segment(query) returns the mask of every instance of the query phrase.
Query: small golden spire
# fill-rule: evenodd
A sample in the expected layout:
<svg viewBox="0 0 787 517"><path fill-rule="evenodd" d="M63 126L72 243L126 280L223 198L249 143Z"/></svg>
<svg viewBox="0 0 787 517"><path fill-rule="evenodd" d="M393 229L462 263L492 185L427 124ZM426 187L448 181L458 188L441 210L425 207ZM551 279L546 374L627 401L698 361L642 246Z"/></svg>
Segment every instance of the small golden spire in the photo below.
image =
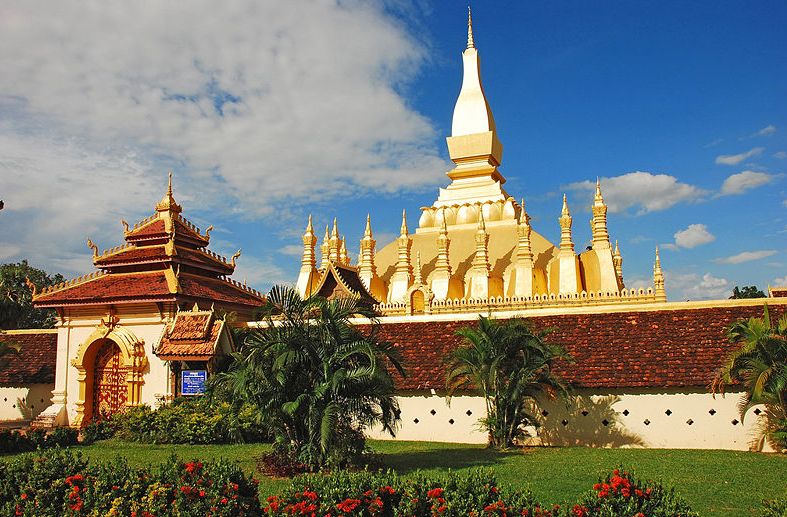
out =
<svg viewBox="0 0 787 517"><path fill-rule="evenodd" d="M364 234L364 238L367 238L371 239L372 238L372 234L370 218L370 214L367 214L366 226L365 229Z"/></svg>
<svg viewBox="0 0 787 517"><path fill-rule="evenodd" d="M338 232L337 218L335 217L333 221L333 226L331 234L331 237L336 237L337 239L339 235Z"/></svg>
<svg viewBox="0 0 787 517"><path fill-rule="evenodd" d="M661 270L661 266L658 246L656 246L655 249L655 266L660 272Z"/></svg>
<svg viewBox="0 0 787 517"><path fill-rule="evenodd" d="M567 203L567 197L565 193L564 192L563 198L561 215L566 216L570 216L570 212Z"/></svg>
<svg viewBox="0 0 787 517"><path fill-rule="evenodd" d="M328 242L330 238L329 225L326 224L324 237L323 240L326 244Z"/></svg>
<svg viewBox="0 0 787 517"><path fill-rule="evenodd" d="M156 210L159 212L168 212L179 213L182 211L182 207L177 204L173 196L172 179L172 172L170 171L168 175L168 185L166 193L160 202L156 206Z"/></svg>
<svg viewBox="0 0 787 517"><path fill-rule="evenodd" d="M529 224L529 222L530 218L526 211L524 198L522 198L521 201L520 208L521 206L519 222L521 225L525 225Z"/></svg>
<svg viewBox="0 0 787 517"><path fill-rule="evenodd" d="M308 220L306 231L309 234L313 234L312 215L310 214L309 213Z"/></svg>
<svg viewBox="0 0 787 517"><path fill-rule="evenodd" d="M480 206L479 209L478 231L479 232L486 232L485 220L484 219L482 206Z"/></svg>
<svg viewBox="0 0 787 517"><path fill-rule="evenodd" d="M594 198L595 204L603 204L603 199L601 191L600 180L599 176L597 178L595 194Z"/></svg>
<svg viewBox="0 0 787 517"><path fill-rule="evenodd" d="M616 238L615 242L614 255L619 256L620 254L618 243L618 241Z"/></svg>
<svg viewBox="0 0 787 517"><path fill-rule="evenodd" d="M420 251L416 251L416 259L414 269L414 285L422 285L423 283L422 271L421 262L421 256Z"/></svg>
<svg viewBox="0 0 787 517"><path fill-rule="evenodd" d="M467 43L467 49L475 48L473 35L472 28L472 17L471 8L468 4L468 20Z"/></svg>
<svg viewBox="0 0 787 517"><path fill-rule="evenodd" d="M661 265L658 246L655 247L655 261L653 269L653 274L654 288L656 301L663 302L667 301L664 276Z"/></svg>
<svg viewBox="0 0 787 517"><path fill-rule="evenodd" d="M400 230L400 236L407 235L408 235L408 229L406 219L406 210L403 209L402 216L402 222Z"/></svg>

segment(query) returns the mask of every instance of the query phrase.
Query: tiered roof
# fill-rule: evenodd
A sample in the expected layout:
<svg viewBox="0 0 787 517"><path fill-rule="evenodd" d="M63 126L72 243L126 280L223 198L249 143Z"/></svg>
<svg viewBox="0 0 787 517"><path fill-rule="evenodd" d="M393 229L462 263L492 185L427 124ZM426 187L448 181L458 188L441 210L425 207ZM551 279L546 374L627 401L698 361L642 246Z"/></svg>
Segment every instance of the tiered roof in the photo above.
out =
<svg viewBox="0 0 787 517"><path fill-rule="evenodd" d="M203 311L195 304L193 311L179 311L170 326L166 327L159 343L154 352L162 360L208 360L214 357L222 335L226 334L225 339L232 340L224 321L216 318L214 310Z"/></svg>
<svg viewBox="0 0 787 517"><path fill-rule="evenodd" d="M55 370L57 350L57 330L37 329L33 330L18 330L6 331L0 334L0 341L19 346L19 354L9 354L5 357L9 360L8 366L0 370L0 386L9 387L28 386L32 384L53 384L55 379Z"/></svg>
<svg viewBox="0 0 787 517"><path fill-rule="evenodd" d="M235 270L236 260L240 255L240 250L229 260L207 249L209 245L211 226L204 232L181 215L182 207L173 199L171 175L167 191L156 207L154 213L131 227L123 220L125 244L99 253L98 247L89 240L87 245L93 249L93 263L99 271L34 293L34 304L39 307L55 307L112 303L129 303L145 301L186 301L215 303L233 310L255 308L263 302L261 293L228 278Z"/></svg>

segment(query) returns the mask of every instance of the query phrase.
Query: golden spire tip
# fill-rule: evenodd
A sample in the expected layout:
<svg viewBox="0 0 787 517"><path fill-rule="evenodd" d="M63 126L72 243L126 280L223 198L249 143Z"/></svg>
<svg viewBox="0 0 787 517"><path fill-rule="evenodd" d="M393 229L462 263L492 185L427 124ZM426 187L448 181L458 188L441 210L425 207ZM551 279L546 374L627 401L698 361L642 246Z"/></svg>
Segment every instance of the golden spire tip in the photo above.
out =
<svg viewBox="0 0 787 517"><path fill-rule="evenodd" d="M475 48L473 35L472 28L472 17L471 8L468 4L468 22L467 45L467 49Z"/></svg>

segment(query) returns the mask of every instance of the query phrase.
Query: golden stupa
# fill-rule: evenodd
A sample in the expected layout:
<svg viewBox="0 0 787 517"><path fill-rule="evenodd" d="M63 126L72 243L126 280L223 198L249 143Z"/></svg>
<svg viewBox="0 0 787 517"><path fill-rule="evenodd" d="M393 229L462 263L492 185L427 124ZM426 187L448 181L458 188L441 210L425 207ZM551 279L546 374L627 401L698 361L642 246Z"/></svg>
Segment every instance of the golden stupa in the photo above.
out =
<svg viewBox="0 0 787 517"><path fill-rule="evenodd" d="M559 219L561 242L556 246L533 230L524 206L504 190L505 179L499 170L503 149L497 134L493 115L482 86L479 55L474 43L471 16L468 12L467 46L462 55L464 72L462 86L453 112L452 133L447 142L450 157L456 167L446 173L451 180L431 206L422 207L418 226L413 234L409 232L404 211L399 237L377 251L368 216L357 265L351 264L345 240L339 234L336 218L331 229L327 225L321 247L321 261L318 269L315 253L316 239L310 218L303 240L304 250L297 286L303 296L318 293L326 297L341 294L373 299L383 315L528 309L560 305L591 305L666 302L663 277L657 250L654 268L654 289L626 289L622 273L622 259L617 242L612 246L607 228L607 209L598 179L591 211L592 247L577 255L572 238L572 218L565 194Z"/></svg>

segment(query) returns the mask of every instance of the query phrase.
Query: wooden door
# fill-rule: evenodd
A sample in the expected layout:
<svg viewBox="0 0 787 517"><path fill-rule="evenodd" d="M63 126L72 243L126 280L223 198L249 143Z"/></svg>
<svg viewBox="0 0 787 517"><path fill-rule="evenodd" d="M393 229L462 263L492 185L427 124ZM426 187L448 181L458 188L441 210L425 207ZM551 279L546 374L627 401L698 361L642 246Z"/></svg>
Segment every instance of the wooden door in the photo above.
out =
<svg viewBox="0 0 787 517"><path fill-rule="evenodd" d="M93 400L93 407L92 418L95 420L107 418L114 413L120 412L125 409L128 393L126 378L129 369L124 365L119 347L113 341L106 341L97 352L94 367Z"/></svg>

